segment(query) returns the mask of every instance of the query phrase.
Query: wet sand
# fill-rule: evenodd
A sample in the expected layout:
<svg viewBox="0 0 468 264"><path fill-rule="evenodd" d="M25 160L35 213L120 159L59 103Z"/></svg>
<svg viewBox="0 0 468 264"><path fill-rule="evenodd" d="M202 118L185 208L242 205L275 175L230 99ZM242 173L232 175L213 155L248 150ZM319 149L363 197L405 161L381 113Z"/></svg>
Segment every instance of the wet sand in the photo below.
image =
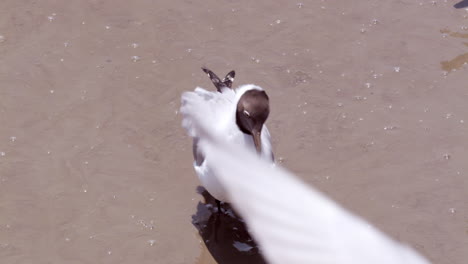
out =
<svg viewBox="0 0 468 264"><path fill-rule="evenodd" d="M467 55L468 11L454 8L455 1L307 1L301 5L288 1L205 1L201 3L194 1L53 1L2 0L0 4L0 190L0 258L2 263L220 263L243 257L247 252L225 253L204 239L211 235L196 227L198 223L212 225L203 196L197 192L198 180L192 168L191 143L180 125L181 117L177 113L181 92L197 87L214 88L199 66L206 66L221 74L236 69L235 85L254 83L264 87L270 96L272 112L268 121L277 158L281 164L397 239L410 244L435 263L465 263L468 258L468 78ZM242 224L226 221L218 229L222 232Z"/></svg>

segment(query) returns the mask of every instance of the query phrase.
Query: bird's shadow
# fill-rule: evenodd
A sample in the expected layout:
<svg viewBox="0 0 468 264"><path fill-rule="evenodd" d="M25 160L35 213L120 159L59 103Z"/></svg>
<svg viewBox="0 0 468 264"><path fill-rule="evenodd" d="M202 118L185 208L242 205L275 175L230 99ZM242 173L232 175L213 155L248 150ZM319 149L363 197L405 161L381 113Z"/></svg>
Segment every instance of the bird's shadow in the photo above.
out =
<svg viewBox="0 0 468 264"><path fill-rule="evenodd" d="M220 264L239 263L244 263L260 264L267 263L261 254L257 245L248 232L244 222L235 212L230 205L223 203L221 208L221 212L218 212L215 200L203 187L199 186L196 191L203 196L205 201L204 203L198 202L196 213L192 217L192 223L197 229L207 248L215 260Z"/></svg>
<svg viewBox="0 0 468 264"><path fill-rule="evenodd" d="M458 9L468 7L468 0L463 0L454 5L454 7Z"/></svg>

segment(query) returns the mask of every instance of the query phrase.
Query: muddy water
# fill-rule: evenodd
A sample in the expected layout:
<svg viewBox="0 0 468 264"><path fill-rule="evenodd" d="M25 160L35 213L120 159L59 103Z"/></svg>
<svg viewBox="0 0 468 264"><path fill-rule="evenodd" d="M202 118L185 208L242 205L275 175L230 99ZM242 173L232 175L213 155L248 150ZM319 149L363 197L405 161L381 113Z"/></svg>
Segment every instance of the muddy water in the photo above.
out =
<svg viewBox="0 0 468 264"><path fill-rule="evenodd" d="M466 58L458 59L455 67L440 64L465 55L468 13L465 9L454 9L452 1L308 1L300 3L285 1L205 1L201 3L193 1L54 1L2 0L0 6L0 256L2 263L206 263L227 263L246 257L258 263L262 261L254 244L243 231L242 222L227 216L213 220L209 204L197 190L198 181L191 167L191 144L180 125L178 111L180 94L197 86L212 87L200 68L203 64L221 74L232 69L238 71L235 84L254 83L264 87L271 98L272 112L268 122L274 141L276 155L282 164L344 205L372 222L395 238L412 245L435 263L464 263L468 257L468 95ZM210 241L212 229L236 244L231 246Z"/></svg>

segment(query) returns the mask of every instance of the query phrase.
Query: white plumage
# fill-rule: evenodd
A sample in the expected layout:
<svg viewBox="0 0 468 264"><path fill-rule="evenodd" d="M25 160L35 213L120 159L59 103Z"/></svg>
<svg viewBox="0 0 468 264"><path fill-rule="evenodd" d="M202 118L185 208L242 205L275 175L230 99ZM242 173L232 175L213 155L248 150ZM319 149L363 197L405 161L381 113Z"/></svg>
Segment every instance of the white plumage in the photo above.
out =
<svg viewBox="0 0 468 264"><path fill-rule="evenodd" d="M261 87L249 84L241 86L235 90L225 87L219 92L211 92L199 87L192 92L187 92L182 95L182 110L188 103L192 107L197 105L203 108L196 107L191 110L203 114L204 123L210 124L210 129L217 133L222 134L225 140L237 145L241 145L254 152L255 148L254 142L252 136L241 132L236 122L236 107L239 100L246 91L254 89L259 90L263 90ZM216 175L211 168L212 162L202 156L205 156L197 150L197 142L199 138L192 125L192 120L184 118L183 125L194 139L194 153L195 159L194 164L194 168L202 184L212 196L221 201L227 202L229 201L222 186L220 184ZM266 160L273 162L272 158L273 156L270 138L270 133L264 124L261 134L261 156ZM201 162L196 162L199 157Z"/></svg>
<svg viewBox="0 0 468 264"><path fill-rule="evenodd" d="M428 264L429 262L410 248L391 239L363 220L344 209L315 189L306 185L289 172L276 166L271 166L271 162L257 156L247 144L239 144L234 140L226 140L224 125L213 123L216 118L210 119L205 117L211 116L214 104L210 104L211 100L199 100L204 95L220 98L228 95L215 96L198 89L193 93L184 94L181 111L184 117L183 124L191 135L198 138L198 147L205 157L205 162L210 163L209 170L216 178L217 184L223 190L223 194L243 217L269 263L309 263L396 264Z"/></svg>

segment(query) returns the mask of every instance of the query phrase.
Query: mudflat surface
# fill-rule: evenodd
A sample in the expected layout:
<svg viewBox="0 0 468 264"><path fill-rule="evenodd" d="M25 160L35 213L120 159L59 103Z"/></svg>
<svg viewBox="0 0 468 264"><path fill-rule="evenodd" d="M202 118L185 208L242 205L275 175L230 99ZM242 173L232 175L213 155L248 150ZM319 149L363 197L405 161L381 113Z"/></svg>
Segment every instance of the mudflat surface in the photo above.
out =
<svg viewBox="0 0 468 264"><path fill-rule="evenodd" d="M0 259L3 263L212 263L226 263L245 253L241 251L235 256L218 254L215 247L208 248L192 218L207 206L198 203L204 199L196 190L199 182L192 168L191 142L180 126L179 101L181 93L196 87L214 88L200 67L204 65L221 75L234 68L238 72L233 86L252 82L265 88L270 97L272 111L268 122L278 160L286 167L351 210L364 217L398 240L408 243L435 263L466 263L468 256L468 90L468 10L454 8L455 1L340 1L332 0L297 2L285 1L107 1L1 0L0 7Z"/></svg>

